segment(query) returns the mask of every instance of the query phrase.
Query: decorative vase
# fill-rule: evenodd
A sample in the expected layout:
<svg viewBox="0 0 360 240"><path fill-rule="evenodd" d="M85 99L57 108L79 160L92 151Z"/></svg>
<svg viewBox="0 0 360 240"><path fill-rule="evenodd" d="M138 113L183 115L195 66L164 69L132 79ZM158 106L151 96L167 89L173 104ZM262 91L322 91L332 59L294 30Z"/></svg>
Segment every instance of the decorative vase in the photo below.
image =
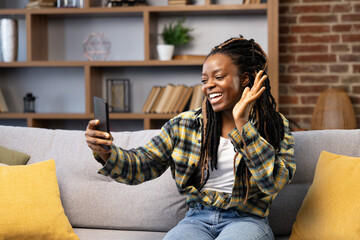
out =
<svg viewBox="0 0 360 240"><path fill-rule="evenodd" d="M5 62L12 62L17 60L18 50L18 21L14 19L5 18L0 20L0 26L1 30L0 34L1 46L1 50L4 63Z"/></svg>
<svg viewBox="0 0 360 240"><path fill-rule="evenodd" d="M330 129L356 129L356 119L353 107L351 102L348 96L344 90L340 89L328 89L320 94L318 99L312 116L311 125L311 129L315 130Z"/></svg>
<svg viewBox="0 0 360 240"><path fill-rule="evenodd" d="M164 44L162 45L157 45L157 49L158 55L159 60L163 61L167 61L172 59L174 51L174 45L170 45Z"/></svg>

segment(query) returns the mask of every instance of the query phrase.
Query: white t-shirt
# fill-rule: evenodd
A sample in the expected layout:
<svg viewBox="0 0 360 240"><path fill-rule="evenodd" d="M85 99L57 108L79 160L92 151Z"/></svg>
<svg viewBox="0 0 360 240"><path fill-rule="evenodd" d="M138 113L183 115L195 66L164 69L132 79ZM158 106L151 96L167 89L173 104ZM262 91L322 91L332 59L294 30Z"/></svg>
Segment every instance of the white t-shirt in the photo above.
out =
<svg viewBox="0 0 360 240"><path fill-rule="evenodd" d="M218 159L217 168L212 171L210 170L210 175L208 180L202 189L209 190L231 194L234 182L233 161L235 154L234 148L230 140L222 137L220 139L218 150Z"/></svg>

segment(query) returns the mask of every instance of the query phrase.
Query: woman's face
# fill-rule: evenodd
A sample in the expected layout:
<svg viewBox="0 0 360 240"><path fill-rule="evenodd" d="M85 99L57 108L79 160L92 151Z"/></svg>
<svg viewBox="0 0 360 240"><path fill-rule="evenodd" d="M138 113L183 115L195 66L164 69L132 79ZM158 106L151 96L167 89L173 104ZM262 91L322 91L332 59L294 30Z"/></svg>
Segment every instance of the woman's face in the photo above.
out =
<svg viewBox="0 0 360 240"><path fill-rule="evenodd" d="M240 99L244 88L239 75L237 66L232 63L231 59L226 55L217 53L208 57L203 65L202 76L202 91L211 104L214 111L216 112L223 111L232 110L235 105Z"/></svg>

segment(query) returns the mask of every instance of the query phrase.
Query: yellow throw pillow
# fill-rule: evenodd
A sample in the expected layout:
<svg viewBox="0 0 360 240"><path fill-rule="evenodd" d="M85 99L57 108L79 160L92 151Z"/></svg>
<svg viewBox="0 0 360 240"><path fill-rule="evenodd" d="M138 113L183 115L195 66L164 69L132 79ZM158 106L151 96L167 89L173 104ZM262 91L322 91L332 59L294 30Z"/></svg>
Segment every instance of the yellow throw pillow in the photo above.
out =
<svg viewBox="0 0 360 240"><path fill-rule="evenodd" d="M55 160L46 161L24 166L0 166L0 239L38 240L39 239L64 240L78 240L79 238L74 232L65 214L60 198L60 194L55 169Z"/></svg>
<svg viewBox="0 0 360 240"><path fill-rule="evenodd" d="M292 229L290 240L350 240L360 239L360 158L338 155L323 151L320 156L317 165L313 181L299 211L295 222Z"/></svg>

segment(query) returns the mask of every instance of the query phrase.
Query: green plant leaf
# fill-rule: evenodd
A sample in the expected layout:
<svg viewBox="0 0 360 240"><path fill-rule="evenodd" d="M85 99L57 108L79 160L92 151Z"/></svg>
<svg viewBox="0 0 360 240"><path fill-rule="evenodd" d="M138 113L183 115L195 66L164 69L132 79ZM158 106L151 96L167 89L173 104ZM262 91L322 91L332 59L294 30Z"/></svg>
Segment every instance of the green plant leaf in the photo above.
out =
<svg viewBox="0 0 360 240"><path fill-rule="evenodd" d="M181 19L180 19L175 22L171 22L171 23L165 25L161 34L162 37L165 44L168 44L176 46L182 45L186 44L192 40L193 40L193 37L188 33L194 30L190 28L183 26L183 25L185 21L185 17Z"/></svg>

